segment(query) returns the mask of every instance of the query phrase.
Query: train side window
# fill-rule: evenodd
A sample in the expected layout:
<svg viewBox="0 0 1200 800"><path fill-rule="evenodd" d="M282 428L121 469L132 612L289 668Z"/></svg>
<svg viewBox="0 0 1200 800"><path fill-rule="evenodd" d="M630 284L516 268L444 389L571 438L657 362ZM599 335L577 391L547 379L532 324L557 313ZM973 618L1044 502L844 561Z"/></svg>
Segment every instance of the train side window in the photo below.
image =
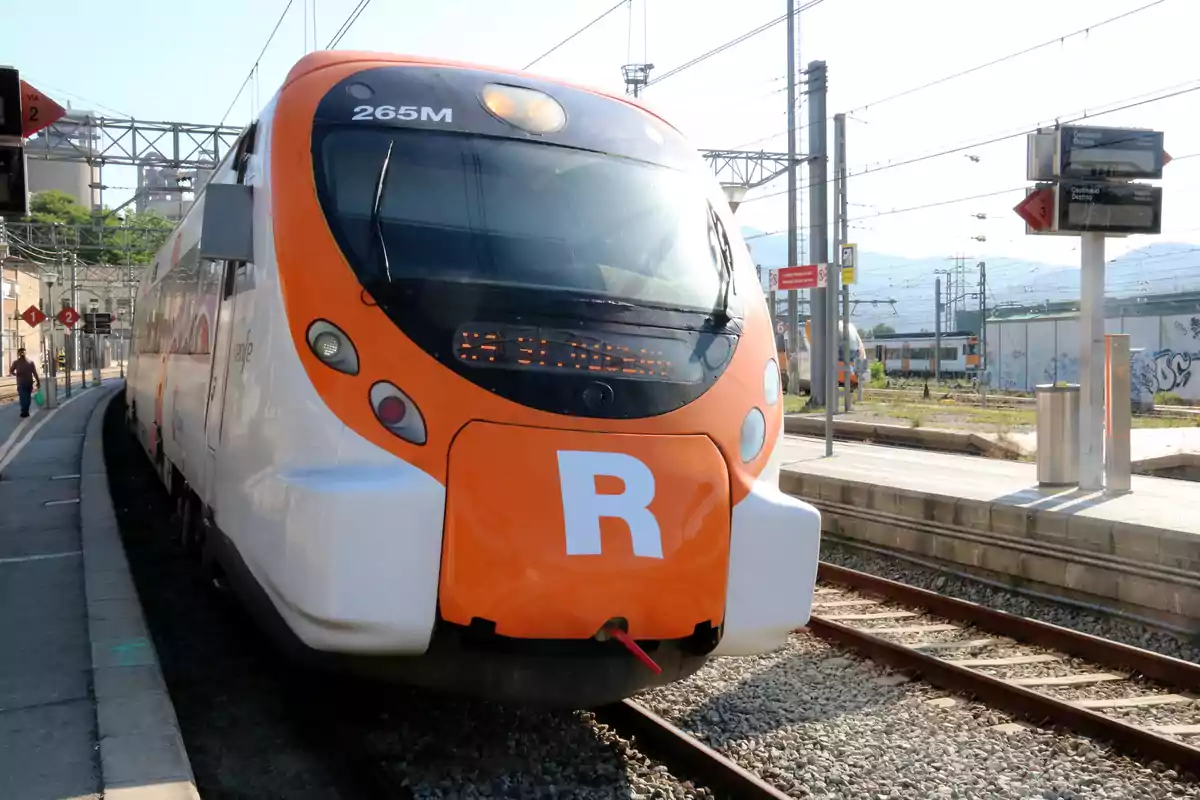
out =
<svg viewBox="0 0 1200 800"><path fill-rule="evenodd" d="M238 142L234 162L236 177L236 182L240 184L244 183L250 155L254 153L257 129L257 122L254 122Z"/></svg>
<svg viewBox="0 0 1200 800"><path fill-rule="evenodd" d="M235 284L236 273L240 262L230 261L221 262L224 266L223 286L222 293L222 299L228 299L232 296Z"/></svg>

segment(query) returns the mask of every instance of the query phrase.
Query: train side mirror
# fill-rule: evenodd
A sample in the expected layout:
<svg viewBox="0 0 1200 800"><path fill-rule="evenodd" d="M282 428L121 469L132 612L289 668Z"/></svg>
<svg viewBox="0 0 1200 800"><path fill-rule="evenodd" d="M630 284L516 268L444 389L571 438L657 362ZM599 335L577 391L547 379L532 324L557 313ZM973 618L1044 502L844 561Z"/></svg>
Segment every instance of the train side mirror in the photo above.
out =
<svg viewBox="0 0 1200 800"><path fill-rule="evenodd" d="M200 259L253 262L253 191L251 186L240 184L210 183L204 188L199 253Z"/></svg>

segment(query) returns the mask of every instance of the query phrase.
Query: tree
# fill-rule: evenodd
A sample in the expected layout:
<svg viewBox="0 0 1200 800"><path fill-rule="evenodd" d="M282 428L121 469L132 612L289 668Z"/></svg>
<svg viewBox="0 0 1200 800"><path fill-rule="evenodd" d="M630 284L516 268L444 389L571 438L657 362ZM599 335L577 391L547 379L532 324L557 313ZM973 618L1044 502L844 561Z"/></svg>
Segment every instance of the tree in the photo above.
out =
<svg viewBox="0 0 1200 800"><path fill-rule="evenodd" d="M173 222L155 211L110 213L106 210L94 216L71 196L61 191L49 190L34 194L30 202L30 220L40 223L55 223L73 227L59 243L49 237L38 237L36 246L46 248L60 244L69 248L77 242L84 260L119 265L125 264L128 252L129 263L135 265L147 265L175 226Z"/></svg>
<svg viewBox="0 0 1200 800"><path fill-rule="evenodd" d="M883 323L879 323L871 329L871 336L891 335L896 333L895 329Z"/></svg>
<svg viewBox="0 0 1200 800"><path fill-rule="evenodd" d="M47 190L33 195L30 201L30 217L33 221L41 223L58 223L66 225L85 225L90 223L91 216L86 209L67 193L56 190Z"/></svg>
<svg viewBox="0 0 1200 800"><path fill-rule="evenodd" d="M109 263L124 264L125 246L129 246L130 264L147 265L175 227L175 223L152 209L141 212L127 212L121 221L115 215L108 217L110 228L118 228L109 233L109 239L113 247L119 248L115 256L109 258ZM122 220L127 228L124 232L119 230Z"/></svg>

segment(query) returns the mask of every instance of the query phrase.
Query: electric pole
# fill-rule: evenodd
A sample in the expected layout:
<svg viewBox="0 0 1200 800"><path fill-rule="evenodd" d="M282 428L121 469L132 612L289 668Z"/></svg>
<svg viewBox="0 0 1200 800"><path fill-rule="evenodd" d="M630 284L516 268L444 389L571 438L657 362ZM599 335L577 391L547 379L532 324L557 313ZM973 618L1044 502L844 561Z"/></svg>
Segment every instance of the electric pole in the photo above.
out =
<svg viewBox="0 0 1200 800"><path fill-rule="evenodd" d="M787 96L788 144L788 235L788 266L798 266L797 243L797 194L796 157L796 78L795 51L795 0L787 0ZM791 288L788 292L788 339L787 344L789 355L795 354L795 358L789 357L789 387L799 393L799 354L798 295L797 290ZM774 307L772 307L772 320L774 325Z"/></svg>
<svg viewBox="0 0 1200 800"><path fill-rule="evenodd" d="M836 265L831 265L831 270L836 269L840 277L842 262L842 248L849 243L848 236L847 160L846 153L846 115L839 113L834 116L834 170L836 185L837 204L835 211L837 222ZM850 369L854 361L851 351L851 340L849 327L850 309L849 283L842 286L842 333L841 338L844 381L844 411L849 413L851 409ZM858 264L851 265L856 269Z"/></svg>
<svg viewBox="0 0 1200 800"><path fill-rule="evenodd" d="M943 307L942 298L942 286L941 277L935 278L935 335L933 359L932 365L933 369L935 382L940 382L940 345L942 326L942 311Z"/></svg>
<svg viewBox="0 0 1200 800"><path fill-rule="evenodd" d="M827 78L825 61L814 61L809 63L807 71L807 90L809 101L809 208L810 214L809 253L814 264L829 263L828 244L826 109ZM815 288L810 290L811 326L813 341L810 350L810 381L814 406L821 406L836 400L827 396L827 367L836 333L831 335L829 328L830 309L829 288ZM828 287L834 288L836 298L835 269L829 269Z"/></svg>
<svg viewBox="0 0 1200 800"><path fill-rule="evenodd" d="M978 263L979 275L979 299L980 321L980 365L979 369L982 397L982 407L987 409L987 392L989 380L987 352L987 295L986 264L983 260Z"/></svg>

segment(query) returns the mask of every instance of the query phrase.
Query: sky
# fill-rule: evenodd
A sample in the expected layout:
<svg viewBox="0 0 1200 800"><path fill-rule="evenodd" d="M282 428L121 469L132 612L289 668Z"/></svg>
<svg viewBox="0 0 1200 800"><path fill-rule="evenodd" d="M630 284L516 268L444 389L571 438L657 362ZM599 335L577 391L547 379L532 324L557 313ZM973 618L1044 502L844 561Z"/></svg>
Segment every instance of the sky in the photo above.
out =
<svg viewBox="0 0 1200 800"><path fill-rule="evenodd" d="M823 59L829 72L828 114L846 112L851 237L863 250L905 257L1020 258L1067 265L1079 264L1077 237L1028 236L1013 210L1025 184L1025 136L982 142L1200 84L1194 41L1200 22L1200 2L1191 0L825 0L798 15L797 66ZM0 0L0 60L19 68L24 78L54 99L103 114L158 121L245 124L276 90L291 66L307 51L326 45L358 0L294 0L252 79L238 95L288 0L111 0L107 2ZM427 3L373 0L339 44L339 49L405 52L520 68L614 5L617 0L441 0ZM659 75L786 13L785 0L633 0L536 64L532 71L622 92L621 65L646 59ZM781 24L650 87L642 100L680 128L698 148L786 151L786 28ZM1163 236L1109 239L1108 257L1158 241L1200 243L1200 90L1094 118L1095 124L1161 129L1174 162L1166 166ZM742 224L770 232L786 228L786 182L782 179L752 192L736 213ZM887 102L877 101L1053 39L1055 44ZM107 168L105 184L132 185L133 171ZM965 145L960 152L892 165ZM104 197L108 206L124 200L118 188ZM1150 5L1114 23L1096 23ZM807 220L808 192L803 190L801 220ZM798 125L807 121L807 105L798 109Z"/></svg>

